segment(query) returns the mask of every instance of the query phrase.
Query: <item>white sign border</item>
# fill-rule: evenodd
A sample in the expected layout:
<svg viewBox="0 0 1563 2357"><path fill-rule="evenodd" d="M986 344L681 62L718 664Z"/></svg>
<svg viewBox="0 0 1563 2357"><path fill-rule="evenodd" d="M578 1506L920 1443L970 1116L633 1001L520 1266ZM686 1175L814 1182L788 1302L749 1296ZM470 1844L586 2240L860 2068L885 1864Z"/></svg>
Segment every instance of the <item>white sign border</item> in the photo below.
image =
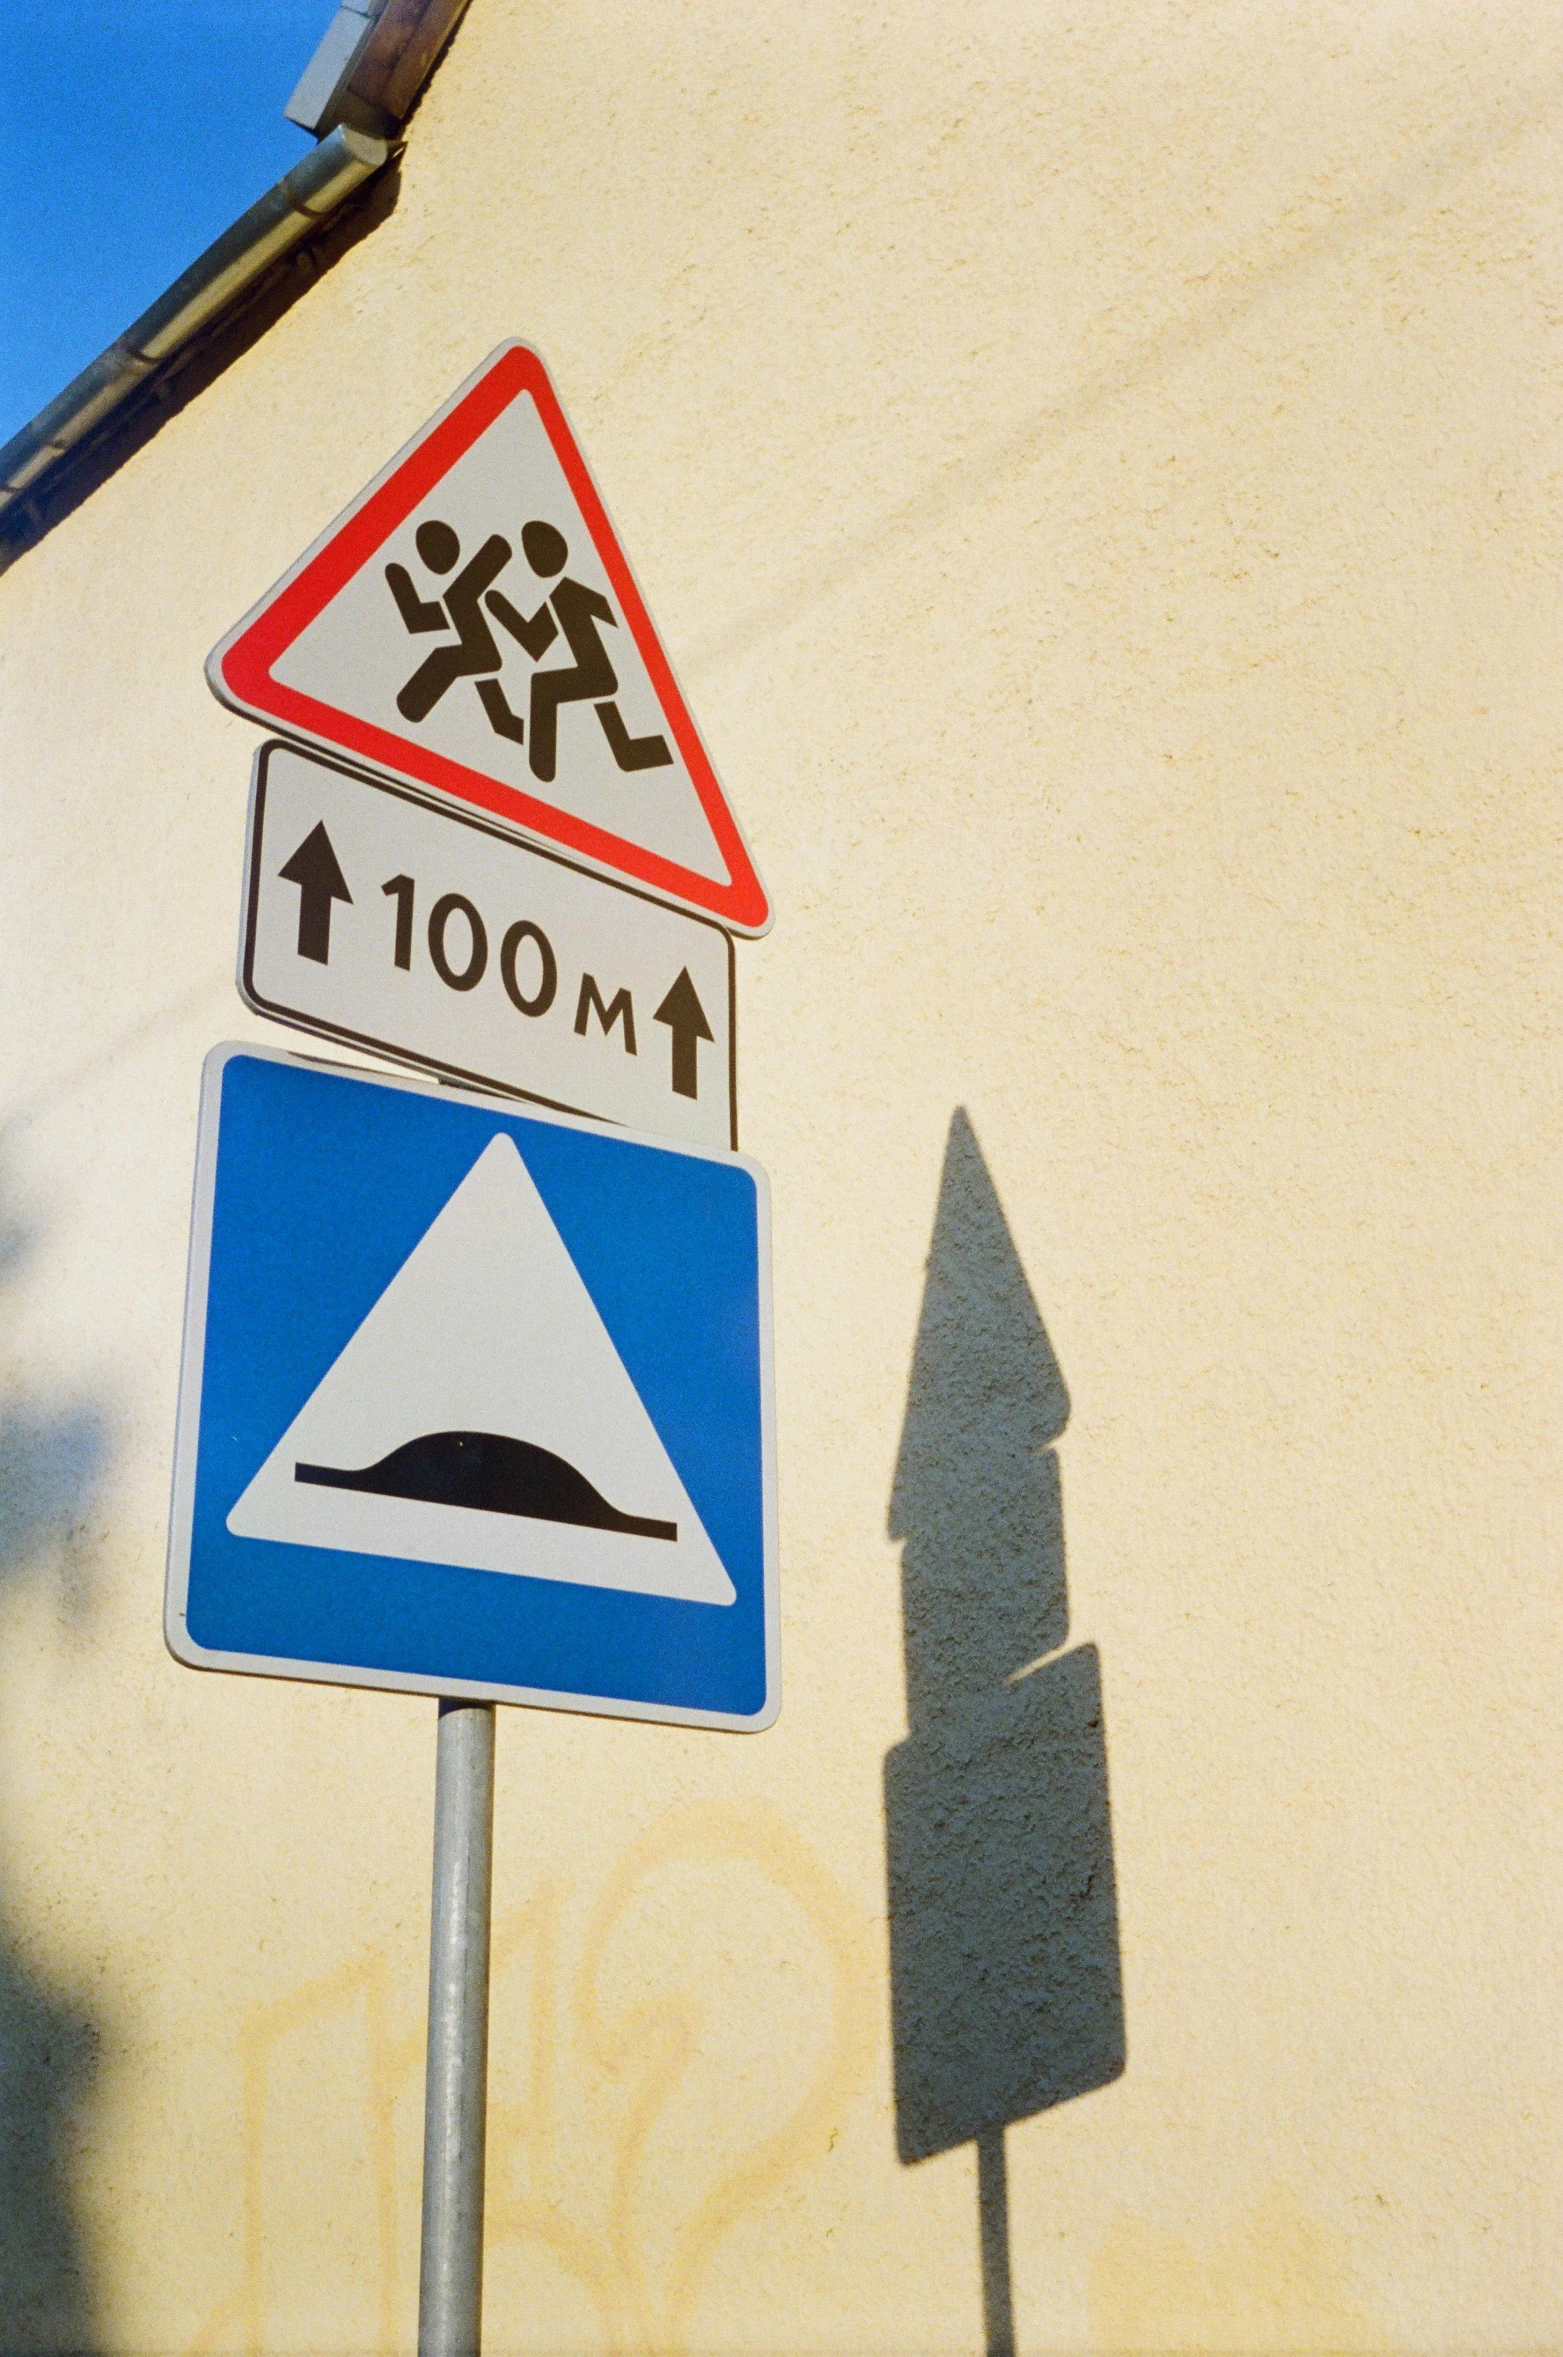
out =
<svg viewBox="0 0 1563 2357"><path fill-rule="evenodd" d="M432 1072L463 1087L570 1115L627 1134L627 1125L600 1114L394 1044L265 999L253 983L261 883L260 850L268 759L277 752L333 771L355 783L492 838L524 856L536 857L627 897L639 900L721 935L727 950L728 1123L730 1148L739 1150L735 938L718 920L604 874L445 801L437 802L408 786L291 740L274 736L257 748L253 759L246 830L236 986L243 1005L267 1020L426 1072Z"/></svg>
<svg viewBox="0 0 1563 2357"><path fill-rule="evenodd" d="M209 1271L224 1071L238 1056L331 1073L354 1082L470 1105L491 1115L506 1110L511 1100L344 1066L251 1042L228 1041L210 1050L203 1063L171 1492L163 1636L173 1658L192 1668L384 1691L488 1701L595 1716L742 1733L762 1733L776 1722L781 1707L779 1586L770 1197L768 1175L753 1159L529 1105L524 1117L673 1154L744 1167L755 1184L758 1256L765 1698L757 1714L745 1716L472 1681L207 1649L190 1636L186 1622L209 1289Z"/></svg>

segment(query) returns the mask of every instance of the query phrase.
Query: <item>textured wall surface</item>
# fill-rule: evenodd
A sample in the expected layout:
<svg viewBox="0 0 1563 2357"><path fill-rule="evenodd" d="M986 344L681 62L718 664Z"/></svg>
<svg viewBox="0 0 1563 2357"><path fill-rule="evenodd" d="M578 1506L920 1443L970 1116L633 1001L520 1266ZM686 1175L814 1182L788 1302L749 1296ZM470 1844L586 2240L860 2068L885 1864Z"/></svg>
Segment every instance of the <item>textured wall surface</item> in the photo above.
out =
<svg viewBox="0 0 1563 2357"><path fill-rule="evenodd" d="M522 333L547 354L772 890L775 933L739 951L742 1136L775 1185L786 1702L776 1731L752 1740L511 1712L500 1723L488 2345L494 2350L914 2351L1031 2350L1509 2350L1563 2347L1557 2011L1560 1892L1556 1163L1559 253L1563 22L1545 0L1102 0L876 7L477 0L412 129L396 209L239 361L0 582L0 2338L8 2349L396 2351L413 2335L433 1704L182 1671L162 1651L160 1597L198 1067L213 1040L261 1034L231 985L251 728L218 710L200 676L206 650L496 341ZM974 2024L973 2118L950 2090L949 2021Z"/></svg>

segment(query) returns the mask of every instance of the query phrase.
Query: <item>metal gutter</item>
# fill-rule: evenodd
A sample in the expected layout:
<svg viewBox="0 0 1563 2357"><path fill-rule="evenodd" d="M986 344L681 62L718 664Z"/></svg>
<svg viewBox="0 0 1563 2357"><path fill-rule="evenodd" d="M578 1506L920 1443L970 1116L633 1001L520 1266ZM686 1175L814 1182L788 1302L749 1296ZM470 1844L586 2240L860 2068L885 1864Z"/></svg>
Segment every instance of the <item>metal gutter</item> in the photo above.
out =
<svg viewBox="0 0 1563 2357"><path fill-rule="evenodd" d="M341 124L212 244L149 309L0 450L0 517L77 443L93 430L157 369L183 349L281 256L316 228L389 159L390 143Z"/></svg>
<svg viewBox="0 0 1563 2357"><path fill-rule="evenodd" d="M384 9L384 0L341 0L336 14L284 109L285 118L316 137L342 119L355 120L358 128L376 129L385 127L342 112Z"/></svg>
<svg viewBox="0 0 1563 2357"><path fill-rule="evenodd" d="M85 442L99 443L99 429L262 279L281 258L314 234L390 159L401 130L468 0L345 0L288 108L291 118L320 133L319 144L212 244L142 315L0 450L0 571L9 559L7 524L26 540L44 527L27 506Z"/></svg>

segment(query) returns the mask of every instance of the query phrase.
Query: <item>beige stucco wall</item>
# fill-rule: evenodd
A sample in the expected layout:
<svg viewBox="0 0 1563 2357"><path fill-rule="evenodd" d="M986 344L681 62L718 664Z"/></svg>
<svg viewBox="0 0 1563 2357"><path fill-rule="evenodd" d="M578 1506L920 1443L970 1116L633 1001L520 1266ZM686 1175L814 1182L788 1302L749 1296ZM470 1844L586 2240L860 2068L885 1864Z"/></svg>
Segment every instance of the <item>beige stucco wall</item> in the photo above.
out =
<svg viewBox="0 0 1563 2357"><path fill-rule="evenodd" d="M1558 147L1563 27L1545 0L753 8L477 0L413 127L397 210L202 397L0 582L3 1225L0 1519L0 2343L165 2351L406 2349L413 2335L433 1708L427 1701L190 1674L165 1657L158 1623L198 1070L215 1039L262 1035L231 986L249 748L201 680L206 649L496 341L523 333L548 354L774 895L775 933L740 952L742 1134L775 1186L786 1703L776 1731L750 1740L514 1712L500 1723L488 2343L495 2350L931 2351L983 2345L974 2150L901 2166L892 2103L882 1759L907 1733L893 1484L947 1132L963 1105L1072 1402L1059 1446L1071 1624L1101 1656L1129 2060L1120 2080L1008 2131L1014 2310L1025 2349L1555 2349L1563 2345L1557 2003L1560 1892L1556 1179Z"/></svg>

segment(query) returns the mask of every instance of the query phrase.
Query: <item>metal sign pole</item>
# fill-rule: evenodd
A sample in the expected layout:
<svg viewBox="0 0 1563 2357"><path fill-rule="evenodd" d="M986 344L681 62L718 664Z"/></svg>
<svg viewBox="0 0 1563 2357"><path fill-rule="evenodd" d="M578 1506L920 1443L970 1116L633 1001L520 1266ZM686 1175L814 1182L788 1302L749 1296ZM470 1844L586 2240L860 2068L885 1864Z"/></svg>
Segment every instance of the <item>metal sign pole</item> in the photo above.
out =
<svg viewBox="0 0 1563 2357"><path fill-rule="evenodd" d="M418 2357L478 2357L481 2315L495 1708L490 1704L445 1699L439 1703L426 2091Z"/></svg>

